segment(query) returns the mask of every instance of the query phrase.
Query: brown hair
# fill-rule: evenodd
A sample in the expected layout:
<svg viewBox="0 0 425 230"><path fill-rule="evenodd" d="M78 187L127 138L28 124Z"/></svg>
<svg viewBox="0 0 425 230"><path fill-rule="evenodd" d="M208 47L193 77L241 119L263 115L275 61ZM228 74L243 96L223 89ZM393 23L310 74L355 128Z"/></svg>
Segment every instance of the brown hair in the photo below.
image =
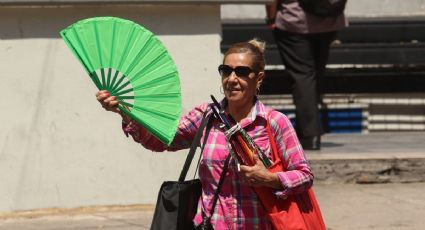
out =
<svg viewBox="0 0 425 230"><path fill-rule="evenodd" d="M264 50L265 52L265 42L260 40L256 38L254 38L247 42L242 42L233 44L227 51L224 55L223 62L229 54L238 53L250 53L252 56L253 65L252 67L255 72L257 72L264 71L265 65Z"/></svg>

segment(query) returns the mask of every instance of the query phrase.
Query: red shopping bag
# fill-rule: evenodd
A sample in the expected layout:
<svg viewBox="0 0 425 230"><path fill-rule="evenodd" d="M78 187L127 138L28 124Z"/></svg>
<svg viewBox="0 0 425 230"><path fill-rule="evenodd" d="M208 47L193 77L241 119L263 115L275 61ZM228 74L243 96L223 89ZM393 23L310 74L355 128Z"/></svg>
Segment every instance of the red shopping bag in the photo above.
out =
<svg viewBox="0 0 425 230"><path fill-rule="evenodd" d="M281 199L276 197L273 193L273 189L266 187L256 187L255 190L261 202L268 214L269 219L271 222L274 229L279 230L325 230L326 228L321 213L320 208L312 188L307 189L306 191L300 194L292 195L288 196L287 199ZM272 172L277 172L285 170L278 154L276 144L269 125L267 123L267 129L272 149L272 156L274 163L269 169Z"/></svg>

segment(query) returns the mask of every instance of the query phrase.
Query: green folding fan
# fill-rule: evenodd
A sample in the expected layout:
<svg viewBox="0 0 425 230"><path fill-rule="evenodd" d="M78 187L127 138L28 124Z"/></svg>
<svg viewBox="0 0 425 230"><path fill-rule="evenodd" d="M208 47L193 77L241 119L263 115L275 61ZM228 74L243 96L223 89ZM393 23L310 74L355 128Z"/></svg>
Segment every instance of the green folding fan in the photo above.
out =
<svg viewBox="0 0 425 230"><path fill-rule="evenodd" d="M181 112L181 102L180 83L176 67L172 59L163 45L152 33L143 27L131 21L113 17L96 17L78 21L59 33L85 68L94 83L99 90L107 90L120 101L119 109L143 126L164 143L170 144L174 137L178 124Z"/></svg>

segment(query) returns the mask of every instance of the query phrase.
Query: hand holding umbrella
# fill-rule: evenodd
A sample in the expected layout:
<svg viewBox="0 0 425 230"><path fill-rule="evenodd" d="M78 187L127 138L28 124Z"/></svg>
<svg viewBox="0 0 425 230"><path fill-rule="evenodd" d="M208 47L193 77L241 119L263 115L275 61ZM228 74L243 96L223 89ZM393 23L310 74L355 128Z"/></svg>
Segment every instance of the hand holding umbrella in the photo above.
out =
<svg viewBox="0 0 425 230"><path fill-rule="evenodd" d="M282 186L277 175L277 174L271 172L267 169L259 158L255 154L254 158L255 164L252 166L241 165L240 168L240 174L244 183L250 186L255 187L264 186L268 187L272 187L276 189L282 189Z"/></svg>
<svg viewBox="0 0 425 230"><path fill-rule="evenodd" d="M241 164L246 165L252 166L256 164L254 157L256 154L262 162L266 168L271 167L272 163L264 153L246 132L245 130L240 127L238 123L236 123L230 114L225 114L225 112L217 101L214 96L211 95L211 99L213 100L212 110L214 114L222 123L223 127L226 131L226 135L229 140L231 146L235 153L235 157Z"/></svg>

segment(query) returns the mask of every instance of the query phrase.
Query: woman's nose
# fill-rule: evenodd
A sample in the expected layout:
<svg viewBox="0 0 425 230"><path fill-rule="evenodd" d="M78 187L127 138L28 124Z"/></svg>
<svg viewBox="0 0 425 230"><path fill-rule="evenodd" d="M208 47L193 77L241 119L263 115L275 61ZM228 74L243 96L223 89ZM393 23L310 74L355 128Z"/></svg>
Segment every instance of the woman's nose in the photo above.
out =
<svg viewBox="0 0 425 230"><path fill-rule="evenodd" d="M235 72L236 71L232 71L229 76L229 78L228 76L229 81L237 80L238 77L237 76Z"/></svg>

